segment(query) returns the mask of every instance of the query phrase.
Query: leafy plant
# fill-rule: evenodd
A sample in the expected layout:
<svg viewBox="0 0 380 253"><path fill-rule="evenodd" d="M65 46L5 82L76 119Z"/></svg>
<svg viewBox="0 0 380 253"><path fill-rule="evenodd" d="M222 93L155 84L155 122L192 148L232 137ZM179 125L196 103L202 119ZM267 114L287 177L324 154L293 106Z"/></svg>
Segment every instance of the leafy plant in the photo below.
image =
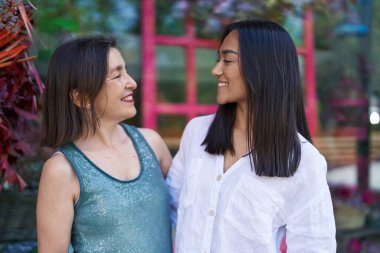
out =
<svg viewBox="0 0 380 253"><path fill-rule="evenodd" d="M1 15L3 22L0 28L0 191L5 186L11 184L17 184L20 191L26 186L26 182L14 171L17 161L22 157L32 153L36 144L31 144L30 140L38 131L39 124L35 123L38 118L37 96L43 91L44 87L33 64L31 62L35 57L28 56L27 50L31 43L31 14L32 6L21 1L6 0L1 2Z"/></svg>

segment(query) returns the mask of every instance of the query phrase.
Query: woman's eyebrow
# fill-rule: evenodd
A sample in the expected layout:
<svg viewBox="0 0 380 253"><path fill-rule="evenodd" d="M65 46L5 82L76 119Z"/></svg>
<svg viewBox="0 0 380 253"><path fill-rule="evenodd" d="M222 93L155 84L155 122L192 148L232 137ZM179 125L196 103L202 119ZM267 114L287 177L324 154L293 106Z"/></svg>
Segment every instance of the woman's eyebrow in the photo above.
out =
<svg viewBox="0 0 380 253"><path fill-rule="evenodd" d="M221 54L225 55L230 53L238 55L240 54L236 51L229 49L224 49L226 50L221 50Z"/></svg>
<svg viewBox="0 0 380 253"><path fill-rule="evenodd" d="M127 68L122 65L119 65L113 68L109 71L111 73L117 71L119 71L125 68Z"/></svg>

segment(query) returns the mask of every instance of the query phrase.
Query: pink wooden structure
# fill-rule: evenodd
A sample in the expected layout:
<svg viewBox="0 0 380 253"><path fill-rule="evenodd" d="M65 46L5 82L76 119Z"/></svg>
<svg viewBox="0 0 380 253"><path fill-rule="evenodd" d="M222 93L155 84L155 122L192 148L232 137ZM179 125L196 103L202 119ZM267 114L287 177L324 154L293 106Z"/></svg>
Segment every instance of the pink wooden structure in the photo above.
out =
<svg viewBox="0 0 380 253"><path fill-rule="evenodd" d="M195 48L206 48L217 49L219 45L219 41L199 39L195 37L195 27L191 18L187 18L185 26L186 34L183 36L174 36L156 35L155 30L155 0L142 0L142 52L143 64L142 79L142 93L143 127L157 129L157 117L161 114L186 115L190 119L199 114L207 114L215 112L217 105L204 105L197 103L196 57ZM185 48L186 94L186 102L181 104L159 103L157 101L155 50L155 45L165 45L180 46ZM304 57L305 75L305 108L312 137L316 134L317 116L317 110L314 62L313 25L313 20L312 11L306 10L304 16L304 46L298 49L298 53Z"/></svg>

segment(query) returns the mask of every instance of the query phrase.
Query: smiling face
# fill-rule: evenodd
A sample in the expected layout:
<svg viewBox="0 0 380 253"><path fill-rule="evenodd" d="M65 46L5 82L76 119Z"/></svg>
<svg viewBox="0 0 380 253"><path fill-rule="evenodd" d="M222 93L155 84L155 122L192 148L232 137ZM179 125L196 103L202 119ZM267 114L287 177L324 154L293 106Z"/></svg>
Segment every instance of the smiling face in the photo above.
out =
<svg viewBox="0 0 380 253"><path fill-rule="evenodd" d="M137 85L133 78L127 73L125 62L120 53L116 48L111 48L108 55L108 69L105 83L101 89L94 102L94 107L100 121L109 120L119 122L135 116L136 112L133 96L133 91L136 89Z"/></svg>
<svg viewBox="0 0 380 253"><path fill-rule="evenodd" d="M240 71L239 60L239 54L240 54L238 38L238 32L235 30L228 34L222 43L218 52L218 62L212 70L212 74L217 78L218 83L217 100L218 104L223 104L235 102L239 104L245 104L247 98L246 91L246 87Z"/></svg>

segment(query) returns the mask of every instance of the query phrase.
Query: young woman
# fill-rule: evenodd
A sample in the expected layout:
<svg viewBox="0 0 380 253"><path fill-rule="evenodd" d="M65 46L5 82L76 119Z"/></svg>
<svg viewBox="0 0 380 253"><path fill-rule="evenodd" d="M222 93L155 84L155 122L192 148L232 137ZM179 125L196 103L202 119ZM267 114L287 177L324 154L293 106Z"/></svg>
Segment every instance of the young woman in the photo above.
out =
<svg viewBox="0 0 380 253"><path fill-rule="evenodd" d="M227 253L234 252L243 253L247 252L264 253L279 252L281 242L285 235L289 253L310 252L336 252L335 229L331 197L326 180L326 161L311 143L303 105L303 97L296 48L289 34L279 25L271 21L255 20L236 22L227 26L223 35L218 53L218 60L212 71L217 80L217 101L219 105L216 114L195 118L187 125L181 140L180 148L173 161L167 180L172 198L173 221L176 221L176 253L205 252Z"/></svg>
<svg viewBox="0 0 380 253"><path fill-rule="evenodd" d="M169 214L169 195L164 179L171 162L171 155L158 133L148 129L139 129L121 122L136 115L133 95L137 85L127 71L126 65L112 37L97 35L77 38L62 45L55 51L50 61L44 97L44 144L59 149L44 165L40 181L37 208L38 244L39 252L68 252L70 241L76 253L89 252L172 252L171 233Z"/></svg>

